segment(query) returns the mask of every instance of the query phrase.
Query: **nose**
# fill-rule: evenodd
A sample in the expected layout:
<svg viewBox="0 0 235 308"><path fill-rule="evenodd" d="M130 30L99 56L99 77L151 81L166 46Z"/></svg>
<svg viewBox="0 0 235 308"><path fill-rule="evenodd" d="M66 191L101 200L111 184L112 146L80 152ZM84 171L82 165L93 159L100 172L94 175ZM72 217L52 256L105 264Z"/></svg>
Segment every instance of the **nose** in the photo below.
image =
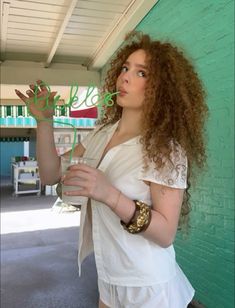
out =
<svg viewBox="0 0 235 308"><path fill-rule="evenodd" d="M121 76L121 80L126 83L129 83L130 81L130 72L128 71L124 72L123 72Z"/></svg>

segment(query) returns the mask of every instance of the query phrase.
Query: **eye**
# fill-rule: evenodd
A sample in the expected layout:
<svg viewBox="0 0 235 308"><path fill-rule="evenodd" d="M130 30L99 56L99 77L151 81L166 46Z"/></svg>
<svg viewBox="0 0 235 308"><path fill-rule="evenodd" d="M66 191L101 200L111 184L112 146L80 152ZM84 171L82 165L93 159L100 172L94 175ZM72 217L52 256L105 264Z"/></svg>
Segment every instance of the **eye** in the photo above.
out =
<svg viewBox="0 0 235 308"><path fill-rule="evenodd" d="M122 66L121 71L122 72L127 72L128 70L127 66L123 65L125 66Z"/></svg>
<svg viewBox="0 0 235 308"><path fill-rule="evenodd" d="M146 77L146 72L141 70L142 71L138 71L137 75L140 77Z"/></svg>

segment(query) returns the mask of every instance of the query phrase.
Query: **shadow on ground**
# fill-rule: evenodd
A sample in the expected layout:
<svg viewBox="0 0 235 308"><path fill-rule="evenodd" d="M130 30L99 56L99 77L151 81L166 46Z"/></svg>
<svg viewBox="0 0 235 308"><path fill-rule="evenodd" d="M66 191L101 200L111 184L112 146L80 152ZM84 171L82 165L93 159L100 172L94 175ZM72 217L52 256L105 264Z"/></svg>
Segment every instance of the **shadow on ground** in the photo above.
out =
<svg viewBox="0 0 235 308"><path fill-rule="evenodd" d="M77 244L78 232L77 228L70 228L47 230L9 234L2 235L1 244L2 265L1 274L1 308L16 308L20 307L27 308L94 308L98 307L98 303L97 275L93 256L89 256L84 262L82 269L83 273L82 277L79 278L77 262Z"/></svg>

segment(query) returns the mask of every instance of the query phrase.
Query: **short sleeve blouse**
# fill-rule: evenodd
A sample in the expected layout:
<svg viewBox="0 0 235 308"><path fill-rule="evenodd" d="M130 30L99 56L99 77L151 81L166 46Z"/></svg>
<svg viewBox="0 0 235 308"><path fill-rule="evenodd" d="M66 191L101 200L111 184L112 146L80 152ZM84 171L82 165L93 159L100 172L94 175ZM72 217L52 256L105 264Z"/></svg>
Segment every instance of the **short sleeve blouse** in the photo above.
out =
<svg viewBox="0 0 235 308"><path fill-rule="evenodd" d="M159 171L156 167L155 162L149 162L147 168L148 169L142 168L139 174L139 179L147 181L152 182L174 188L184 189L187 188L187 158L185 153L181 147L178 144L177 147L171 152L170 159L165 165L163 169Z"/></svg>
<svg viewBox="0 0 235 308"><path fill-rule="evenodd" d="M142 234L132 235L125 231L121 225L119 217L104 204L95 200L91 199L92 219L92 226L87 214L88 205L83 205L81 209L81 217L79 239L79 267L84 258L91 252L91 242L92 240L95 255L98 277L102 280L115 285L132 286L146 286L169 281L176 273L176 264L173 244L166 249L149 240ZM173 187L182 189L186 187L186 181L187 161L185 156L180 149L172 157L173 165L166 168L166 172L163 177L155 168L153 163L149 164L148 169L144 171L142 147L138 136L110 149L106 154L100 163L98 169L104 172L109 181L125 195L131 199L137 199L143 201L151 207L151 200L150 187L143 181L145 180ZM112 136L119 122L91 133L81 142L86 149L84 155L96 159L98 165L105 148Z"/></svg>

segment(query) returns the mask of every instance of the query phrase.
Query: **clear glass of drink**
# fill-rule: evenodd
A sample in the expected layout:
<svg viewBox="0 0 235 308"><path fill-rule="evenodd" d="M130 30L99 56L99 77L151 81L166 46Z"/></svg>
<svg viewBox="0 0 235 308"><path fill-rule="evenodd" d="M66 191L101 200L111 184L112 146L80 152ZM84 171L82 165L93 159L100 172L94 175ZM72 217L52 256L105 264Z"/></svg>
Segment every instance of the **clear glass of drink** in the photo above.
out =
<svg viewBox="0 0 235 308"><path fill-rule="evenodd" d="M65 175L69 167L76 164L81 163L86 164L92 167L95 167L95 159L90 158L86 157L73 157L71 160L69 157L65 157L61 156L61 164L62 176ZM70 204L76 206L85 204L87 201L87 197L81 196L68 196L64 194L65 192L79 190L79 186L70 186L64 185L62 182L62 199L64 203Z"/></svg>

